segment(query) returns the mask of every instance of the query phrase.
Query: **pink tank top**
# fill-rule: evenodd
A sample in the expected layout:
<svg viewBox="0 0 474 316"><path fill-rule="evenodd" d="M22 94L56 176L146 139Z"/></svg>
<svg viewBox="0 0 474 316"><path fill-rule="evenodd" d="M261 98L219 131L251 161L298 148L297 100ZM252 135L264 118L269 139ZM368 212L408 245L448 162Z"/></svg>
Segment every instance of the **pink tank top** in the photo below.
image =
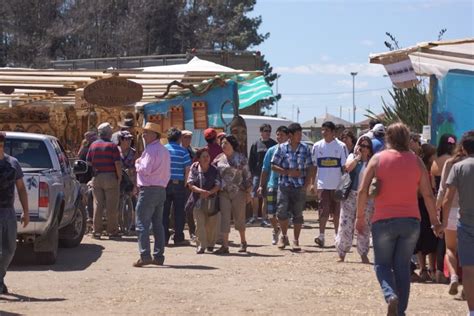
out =
<svg viewBox="0 0 474 316"><path fill-rule="evenodd" d="M375 200L375 211L372 219L372 223L383 219L408 217L421 219L418 205L417 194L421 173L418 163L418 159L416 155L410 151L406 152L398 152L389 150L385 150L379 154L379 163L376 172L376 176L380 181L380 191Z"/></svg>

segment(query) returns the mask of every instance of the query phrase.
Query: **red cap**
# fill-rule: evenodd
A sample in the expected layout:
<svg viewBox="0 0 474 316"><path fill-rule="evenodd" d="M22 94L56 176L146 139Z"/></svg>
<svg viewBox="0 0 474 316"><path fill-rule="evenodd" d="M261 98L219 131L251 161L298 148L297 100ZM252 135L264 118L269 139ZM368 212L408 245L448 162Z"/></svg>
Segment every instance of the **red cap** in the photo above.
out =
<svg viewBox="0 0 474 316"><path fill-rule="evenodd" d="M217 137L217 133L215 129L211 128L207 128L209 129L204 130L204 136L206 140L208 140L213 139Z"/></svg>

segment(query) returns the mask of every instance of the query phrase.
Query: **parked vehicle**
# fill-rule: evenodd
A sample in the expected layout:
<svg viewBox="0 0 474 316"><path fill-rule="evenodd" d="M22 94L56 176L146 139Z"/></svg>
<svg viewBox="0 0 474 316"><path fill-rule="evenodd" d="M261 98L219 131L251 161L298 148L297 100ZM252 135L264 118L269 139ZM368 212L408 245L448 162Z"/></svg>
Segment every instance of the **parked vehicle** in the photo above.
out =
<svg viewBox="0 0 474 316"><path fill-rule="evenodd" d="M82 161L75 161L72 168L64 149L56 137L39 134L16 132L6 132L5 153L17 158L24 174L24 182L27 190L30 218L30 224L26 227L22 227L19 220L22 209L17 195L15 201L15 206L18 222L18 242L23 243L32 243L37 263L42 264L52 264L56 261L58 246L70 248L78 246L81 242L86 228L86 213L80 191L80 185L74 174L85 173L88 165Z"/></svg>

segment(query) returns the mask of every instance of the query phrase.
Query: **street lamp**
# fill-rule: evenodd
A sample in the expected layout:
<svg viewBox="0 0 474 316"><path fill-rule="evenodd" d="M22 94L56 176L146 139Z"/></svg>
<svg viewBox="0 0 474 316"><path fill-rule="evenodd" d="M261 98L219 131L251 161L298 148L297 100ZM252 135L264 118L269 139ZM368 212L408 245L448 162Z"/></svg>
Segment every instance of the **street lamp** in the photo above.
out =
<svg viewBox="0 0 474 316"><path fill-rule="evenodd" d="M356 106L355 103L355 77L357 74L357 72L351 72L351 73L353 80L353 124L355 125Z"/></svg>
<svg viewBox="0 0 474 316"><path fill-rule="evenodd" d="M278 74L276 78L276 95L278 98L278 79L282 76ZM278 99L276 99L276 115L278 118Z"/></svg>

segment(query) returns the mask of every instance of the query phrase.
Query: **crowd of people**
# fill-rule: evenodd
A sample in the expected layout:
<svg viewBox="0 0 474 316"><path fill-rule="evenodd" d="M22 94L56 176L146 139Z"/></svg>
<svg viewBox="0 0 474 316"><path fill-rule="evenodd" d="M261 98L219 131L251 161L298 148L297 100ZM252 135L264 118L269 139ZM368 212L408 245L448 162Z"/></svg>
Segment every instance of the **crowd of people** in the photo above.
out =
<svg viewBox="0 0 474 316"><path fill-rule="evenodd" d="M315 245L324 248L329 244L325 234L328 221L332 218L336 235L334 242L339 262L343 262L357 236L357 251L363 263L369 263L369 252L371 241L373 245L375 271L390 315L404 315L408 302L411 282L447 282L449 295L457 295L461 284L470 310L474 310L474 162L474 130L465 133L460 142L451 134L442 135L437 148L421 140L419 134L411 132L406 125L398 122L387 127L376 121L371 121L370 128L357 138L351 129L344 130L329 121L322 123L322 139L312 146L302 141L302 128L297 122L276 129L276 141L270 137L272 129L268 123L260 126L261 137L251 145L248 160L236 137L208 128L203 132L207 145L201 149L191 147L193 132L172 127L167 132L164 146L160 126L149 121L141 130L145 148L139 157L135 147L133 125L123 123L115 134L110 123L99 124L97 132L87 132L78 156L89 163L91 171L78 179L92 187L93 211L88 214L93 227L92 238L122 238L118 218L118 202L125 177L133 186L127 193L134 197L134 221L128 229L136 230L140 257L132 266L163 265L165 248L172 243L176 246L196 245L196 254L213 253L219 255L229 254L229 235L232 223L240 238L238 252L247 253L246 225L256 224L261 213L261 225L272 229L271 244L282 250L288 247L297 252L301 250L300 239L307 192L317 194L319 205L319 232L314 238ZM15 166L14 158L4 156L0 148L0 163L7 158L9 165ZM246 223L247 204L252 206L252 215ZM153 253L150 248L150 232L154 237ZM11 168L17 172L14 179L21 179L21 170ZM291 242L288 233L291 224L294 230ZM185 236L186 223L189 230L189 240ZM107 220L105 230L102 222L104 214ZM21 189L20 180L13 184Z"/></svg>

